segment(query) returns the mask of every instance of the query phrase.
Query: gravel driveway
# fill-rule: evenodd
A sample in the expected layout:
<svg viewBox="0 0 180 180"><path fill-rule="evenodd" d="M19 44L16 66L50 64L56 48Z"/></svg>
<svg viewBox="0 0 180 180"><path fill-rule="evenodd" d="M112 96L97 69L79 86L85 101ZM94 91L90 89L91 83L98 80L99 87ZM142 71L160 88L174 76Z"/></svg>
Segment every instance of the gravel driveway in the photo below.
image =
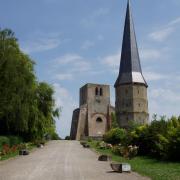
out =
<svg viewBox="0 0 180 180"><path fill-rule="evenodd" d="M97 154L88 149L83 149L79 142L73 141L52 141L47 144L44 148L33 151L29 156L20 156L14 159L8 160L9 161L0 162L0 180L147 180L148 178L143 177L135 173L125 173L121 174L112 172L110 167L109 162L101 162L97 161Z"/></svg>

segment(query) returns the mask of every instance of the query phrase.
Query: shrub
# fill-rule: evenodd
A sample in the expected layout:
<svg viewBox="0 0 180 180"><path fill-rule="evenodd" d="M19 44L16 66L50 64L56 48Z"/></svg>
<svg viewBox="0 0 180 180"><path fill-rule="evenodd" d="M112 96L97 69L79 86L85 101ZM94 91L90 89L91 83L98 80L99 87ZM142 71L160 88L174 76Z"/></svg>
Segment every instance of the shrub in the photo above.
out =
<svg viewBox="0 0 180 180"><path fill-rule="evenodd" d="M6 144L10 146L10 141L8 137L4 136L0 136L0 149L1 149L4 147L2 146Z"/></svg>
<svg viewBox="0 0 180 180"><path fill-rule="evenodd" d="M22 138L17 136L7 136L9 137L10 145L10 146L17 145L23 142Z"/></svg>
<svg viewBox="0 0 180 180"><path fill-rule="evenodd" d="M117 145L112 148L112 152L117 155L123 156L124 158L131 159L135 157L138 153L138 147L136 146L131 146L133 145L127 146L123 146L120 144L118 145Z"/></svg>
<svg viewBox="0 0 180 180"><path fill-rule="evenodd" d="M121 143L125 141L126 135L126 131L124 129L116 128L114 129L112 129L104 135L104 141L113 145Z"/></svg>
<svg viewBox="0 0 180 180"><path fill-rule="evenodd" d="M66 140L70 140L70 136L66 136L65 139Z"/></svg>
<svg viewBox="0 0 180 180"><path fill-rule="evenodd" d="M61 140L61 139L57 133L55 131L51 136L51 140Z"/></svg>
<svg viewBox="0 0 180 180"><path fill-rule="evenodd" d="M106 149L107 144L103 141L101 143L100 141L99 148L102 149Z"/></svg>
<svg viewBox="0 0 180 180"><path fill-rule="evenodd" d="M36 140L32 143L37 146L38 146L42 144L43 145L45 145L46 141L47 140L41 139L40 140Z"/></svg>
<svg viewBox="0 0 180 180"><path fill-rule="evenodd" d="M176 161L180 161L180 152L179 154L180 150L180 126L176 128L171 130L171 131L168 132L169 140L167 155L167 159L173 160Z"/></svg>
<svg viewBox="0 0 180 180"><path fill-rule="evenodd" d="M0 149L4 148L3 147L4 144L5 146L5 144L9 146L10 147L11 147L18 144L22 143L22 138L21 138L17 136L0 136Z"/></svg>

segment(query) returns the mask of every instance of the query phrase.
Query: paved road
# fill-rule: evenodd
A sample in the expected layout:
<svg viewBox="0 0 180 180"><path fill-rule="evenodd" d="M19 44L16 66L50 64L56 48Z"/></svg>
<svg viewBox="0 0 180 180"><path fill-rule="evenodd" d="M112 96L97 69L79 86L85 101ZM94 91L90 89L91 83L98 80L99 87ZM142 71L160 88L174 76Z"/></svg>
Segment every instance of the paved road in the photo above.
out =
<svg viewBox="0 0 180 180"><path fill-rule="evenodd" d="M0 180L146 180L149 178L142 177L135 173L126 174L126 173L121 174L112 172L108 162L101 162L97 161L97 154L88 149L84 149L80 146L79 142L67 141L55 141L48 143L44 148L36 150L28 156L24 156L13 159L8 161L0 162Z"/></svg>

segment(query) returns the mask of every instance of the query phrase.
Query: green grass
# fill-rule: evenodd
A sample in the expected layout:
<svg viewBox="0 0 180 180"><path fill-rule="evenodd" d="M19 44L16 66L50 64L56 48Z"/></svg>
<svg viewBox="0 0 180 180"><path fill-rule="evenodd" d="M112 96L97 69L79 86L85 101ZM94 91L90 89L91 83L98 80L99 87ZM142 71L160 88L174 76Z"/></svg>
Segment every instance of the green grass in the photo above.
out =
<svg viewBox="0 0 180 180"><path fill-rule="evenodd" d="M1 157L0 161L6 160L17 156L19 154L17 150L16 152L5 155Z"/></svg>
<svg viewBox="0 0 180 180"><path fill-rule="evenodd" d="M158 161L158 160L147 157L135 157L134 159L130 160L128 160L120 156L114 154L108 149L103 150L96 147L96 142L95 141L89 142L88 143L89 145L99 153L102 154L110 155L112 156L112 160L116 162L126 162L132 165L132 170L144 176L148 176L149 177L153 180L180 180L180 163L168 162Z"/></svg>
<svg viewBox="0 0 180 180"><path fill-rule="evenodd" d="M18 151L5 155L3 155L0 160L1 161L9 159L15 157L19 155L19 150L16 150ZM36 146L32 144L29 144L27 150L29 151L33 150Z"/></svg>

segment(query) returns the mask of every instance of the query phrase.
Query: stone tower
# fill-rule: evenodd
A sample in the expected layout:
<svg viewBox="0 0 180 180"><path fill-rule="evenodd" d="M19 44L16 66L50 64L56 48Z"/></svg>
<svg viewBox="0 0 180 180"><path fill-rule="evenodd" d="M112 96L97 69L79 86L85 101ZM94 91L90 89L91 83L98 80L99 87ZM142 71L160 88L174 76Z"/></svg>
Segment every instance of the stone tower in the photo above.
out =
<svg viewBox="0 0 180 180"><path fill-rule="evenodd" d="M135 32L133 20L130 7L130 1L128 1L125 22L123 39L120 65L119 74L114 86L115 90L116 97L115 108L117 119L120 127L127 128L129 124L129 121L134 121L140 124L144 124L148 123L149 116L148 111L147 88L148 86L143 76L140 61Z"/></svg>
<svg viewBox="0 0 180 180"><path fill-rule="evenodd" d="M71 139L75 140L79 140L87 137L98 138L102 137L110 128L111 124L111 113L114 112L114 108L110 105L110 89L109 85L95 84L91 84L89 83L80 88L80 97L79 108L75 110L74 110L72 119L71 130Z"/></svg>

